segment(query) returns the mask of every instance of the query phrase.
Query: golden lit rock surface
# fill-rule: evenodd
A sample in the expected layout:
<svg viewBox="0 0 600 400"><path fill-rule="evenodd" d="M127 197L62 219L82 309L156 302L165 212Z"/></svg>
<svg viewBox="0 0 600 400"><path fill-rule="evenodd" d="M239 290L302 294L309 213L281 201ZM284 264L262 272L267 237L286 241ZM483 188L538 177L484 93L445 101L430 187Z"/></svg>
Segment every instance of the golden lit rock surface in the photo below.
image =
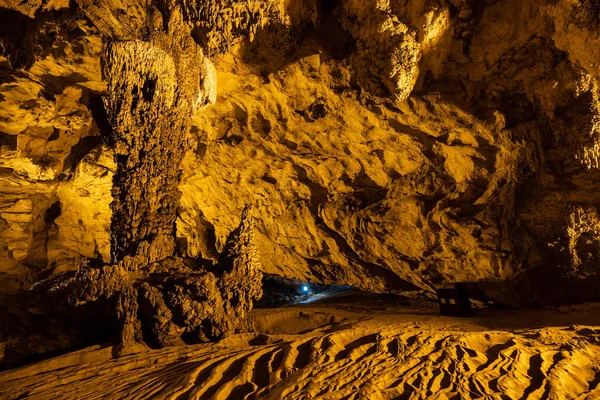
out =
<svg viewBox="0 0 600 400"><path fill-rule="evenodd" d="M92 337L125 343L140 342L159 347L219 339L232 333L261 294L261 269L253 239L253 217L249 209L243 212L239 229L229 234L229 241L217 265L202 265L202 261L178 257L175 253L175 221L180 195L178 188L181 174L181 162L187 149L187 136L194 110L204 108L215 101L215 71L191 36L177 5L164 10L165 26L157 26L150 36L112 42L104 46L102 73L107 79L105 96L97 111L108 135L104 138L110 149L96 147L78 164L70 181L75 187L58 187L55 194L60 198L46 212L43 221L52 226L38 228L47 239L34 254L51 255L48 239L50 229L61 238L80 237L83 245L94 242L93 251L77 246L78 256L72 262L77 271L53 264L48 279L35 284L27 291L5 294L0 312L2 349L0 357L4 362L84 343ZM91 221L82 213L73 215L73 207L86 205L77 194L86 170L110 180L109 191L97 199L97 190L83 192L89 202L97 200L100 215ZM13 231L26 231L33 209L31 202L20 200L14 205L5 207L1 216ZM16 148L18 156L26 150L41 160L48 155L43 136L28 139L25 148ZM57 101L58 115L74 113L72 103L82 91L65 89ZM27 243L8 244L9 256L17 261L33 256L23 251ZM81 224L84 219L97 229L68 229L69 211ZM42 165L42 171L54 172L63 168L51 159ZM46 325L52 333L40 340L36 335L37 324ZM98 160L113 155L114 168L101 169ZM110 227L106 229L106 218L101 218L110 198ZM96 166L89 165L92 152L96 155ZM35 176L39 180L54 180L54 176ZM98 233L98 237L82 235L80 231ZM33 308L40 317L27 318ZM110 237L110 248L105 245L107 229ZM41 341L37 346L27 345L31 341ZM68 207L63 215L63 204Z"/></svg>
<svg viewBox="0 0 600 400"><path fill-rule="evenodd" d="M457 281L480 282L491 299L511 304L556 302L594 298L598 278L578 274L568 251L570 215L579 206L597 207L598 172L594 165L597 118L596 69L582 69L566 49L555 48L551 39L562 34L552 16L560 11L560 6L543 8L527 3L491 3L484 9L464 9L456 22L444 4L428 8L415 2L391 5L344 2L329 15L325 9L320 15L340 22L338 37L321 27L308 32L287 63L258 39L233 54L217 59L219 96L215 106L195 116L195 152L187 155L184 166L182 209L178 222L178 234L189 255L212 258L235 223L231 217L247 203L257 204L260 248L266 272L324 282L346 283L374 291L419 289L430 290L439 283ZM361 38L345 20L347 13L367 13L369 6L373 16L383 7L391 7L395 16L412 25L422 43L419 78L405 102L385 83L384 66L377 66L377 56L360 53L376 49ZM571 279L576 290L550 288L563 279ZM591 272L598 247L585 247ZM378 97L387 86L392 98ZM366 63L371 69L362 72L359 62ZM538 32L547 32L548 38L536 36ZM368 30L368 22L355 29ZM343 39L353 44L343 48ZM331 35L339 42L327 42Z"/></svg>
<svg viewBox="0 0 600 400"><path fill-rule="evenodd" d="M229 235L239 224L243 209L251 205L255 218L255 245L263 272L318 282L351 285L371 291L432 295L436 286L451 282L476 282L487 299L514 306L556 304L597 300L600 283L598 226L600 125L598 1L469 1L455 0L281 1L182 1L150 5L132 0L82 1L71 4L59 2L4 2L0 9L0 109L0 288L27 288L37 281L76 271L83 265L126 265L132 271L166 259L191 259L195 265L219 265Z"/></svg>

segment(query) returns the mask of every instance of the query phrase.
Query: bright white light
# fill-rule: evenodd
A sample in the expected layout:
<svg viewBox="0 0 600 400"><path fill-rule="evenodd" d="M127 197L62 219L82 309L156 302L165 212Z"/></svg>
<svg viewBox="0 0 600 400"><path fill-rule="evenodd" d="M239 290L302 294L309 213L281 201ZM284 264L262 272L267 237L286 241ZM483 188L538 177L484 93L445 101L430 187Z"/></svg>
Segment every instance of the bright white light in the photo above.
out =
<svg viewBox="0 0 600 400"><path fill-rule="evenodd" d="M304 292L308 292L309 289L308 286L304 285L306 286L303 286L303 290Z"/></svg>

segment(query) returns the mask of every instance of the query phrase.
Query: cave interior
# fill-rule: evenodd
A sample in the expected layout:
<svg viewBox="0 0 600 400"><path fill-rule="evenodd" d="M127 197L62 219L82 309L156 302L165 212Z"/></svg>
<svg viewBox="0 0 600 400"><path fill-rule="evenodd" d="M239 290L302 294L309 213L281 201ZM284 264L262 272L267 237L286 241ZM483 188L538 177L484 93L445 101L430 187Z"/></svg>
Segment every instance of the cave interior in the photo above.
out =
<svg viewBox="0 0 600 400"><path fill-rule="evenodd" d="M0 5L0 399L155 399L600 399L600 0L1 0Z"/></svg>

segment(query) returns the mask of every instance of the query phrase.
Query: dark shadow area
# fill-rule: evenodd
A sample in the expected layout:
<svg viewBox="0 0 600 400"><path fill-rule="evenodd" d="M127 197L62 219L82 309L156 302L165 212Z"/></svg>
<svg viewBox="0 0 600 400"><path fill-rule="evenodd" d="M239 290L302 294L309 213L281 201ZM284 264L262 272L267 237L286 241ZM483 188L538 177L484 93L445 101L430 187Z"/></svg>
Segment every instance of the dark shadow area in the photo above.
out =
<svg viewBox="0 0 600 400"><path fill-rule="evenodd" d="M335 60L342 60L346 58L355 50L356 44L354 39L343 27L335 15L335 10L340 2L337 0L323 0L320 5L320 13L318 25L309 27L305 33L304 43L316 42L321 48Z"/></svg>
<svg viewBox="0 0 600 400"><path fill-rule="evenodd" d="M75 168L84 157L94 148L102 142L102 138L99 136L87 136L80 139L78 143L72 147L70 152L65 161L64 165L64 169L74 171Z"/></svg>
<svg viewBox="0 0 600 400"><path fill-rule="evenodd" d="M353 52L356 46L354 38L344 29L334 13L338 4L338 0L322 0L318 5L318 20L315 26L307 20L294 26L289 27L281 23L273 22L257 30L254 40L244 40L240 58L247 64L260 68L260 74L267 79L268 74L279 71L302 58L316 54L321 54L321 57L326 59L343 60ZM306 118L318 118L325 110L318 106L313 110L309 110L311 115Z"/></svg>
<svg viewBox="0 0 600 400"><path fill-rule="evenodd" d="M297 304L306 304L332 296L350 290L351 286L332 285L328 285L306 282L294 279L286 278L275 275L269 275L265 274L262 281L263 285L263 297L255 304L255 308L273 308L287 306Z"/></svg>
<svg viewBox="0 0 600 400"><path fill-rule="evenodd" d="M59 36L68 41L72 40L76 35L85 35L73 22L78 18L84 18L79 9L74 6L59 10L41 11L41 7L35 14L35 18L31 18L17 11L0 6L0 36L4 49L4 54L9 61L12 69L29 69L38 57L44 57L54 51L53 45Z"/></svg>
<svg viewBox="0 0 600 400"><path fill-rule="evenodd" d="M18 135L11 135L4 132L0 132L0 148L4 148L7 150L13 151L17 150L17 141Z"/></svg>
<svg viewBox="0 0 600 400"><path fill-rule="evenodd" d="M0 372L7 371L13 369L15 369L46 360L64 355L73 352L80 350L88 346L84 345L79 346L75 346L49 351L24 358L20 358L16 361L0 363ZM6 356L9 357L10 353Z"/></svg>
<svg viewBox="0 0 600 400"><path fill-rule="evenodd" d="M439 315L439 306L435 300L424 296L419 298L413 298L391 293L374 293L365 291L355 288L348 288L350 289L330 296L324 297L310 303L310 307L331 307L348 311L361 313L366 312L397 313L401 311L403 314L426 315Z"/></svg>
<svg viewBox="0 0 600 400"><path fill-rule="evenodd" d="M79 73L72 73L65 76L58 76L47 74L40 77L43 87L42 95L48 100L53 101L55 100L54 96L63 92L65 88L71 86L86 82L90 79L89 78ZM87 91L87 88L80 86L84 91Z"/></svg>
<svg viewBox="0 0 600 400"><path fill-rule="evenodd" d="M106 317L104 310L105 305L95 304L82 306L75 308L66 307L63 299L49 298L36 289L29 289L0 294L0 319L3 323L0 327L0 339L4 346L4 354L0 362L0 370L12 369L43 360L51 358L97 344L118 341L118 327ZM66 274L63 279L67 280L70 275ZM45 286L46 282L40 282L41 286Z"/></svg>
<svg viewBox="0 0 600 400"><path fill-rule="evenodd" d="M408 297L392 294L381 294L366 292L355 288L351 288L328 296L314 296L313 301L292 305L291 309L296 309L301 314L310 310L325 312L330 308L332 315L338 310L367 315L396 315L398 323L405 322L409 317L417 324L438 320L446 324L456 324L461 330L472 331L489 330L518 331L554 327L561 327L583 333L587 332L591 335L600 335L600 330L588 328L600 326L600 303L589 303L569 306L521 309L517 309L490 303L474 302L472 311L471 318L465 318L461 316L453 316L441 315L438 301L424 296L420 297Z"/></svg>
<svg viewBox="0 0 600 400"><path fill-rule="evenodd" d="M555 327L564 327L569 330L578 330L582 329L586 326L596 326L600 325L600 303L588 303L581 305L518 310L493 307L477 310L477 316L473 322L487 329L515 331Z"/></svg>

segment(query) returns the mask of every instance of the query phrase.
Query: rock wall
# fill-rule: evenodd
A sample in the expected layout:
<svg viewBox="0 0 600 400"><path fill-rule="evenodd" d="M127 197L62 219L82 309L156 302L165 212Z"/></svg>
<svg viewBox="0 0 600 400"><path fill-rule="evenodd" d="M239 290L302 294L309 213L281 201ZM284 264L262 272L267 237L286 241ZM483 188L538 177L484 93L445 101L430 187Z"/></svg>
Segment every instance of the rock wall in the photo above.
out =
<svg viewBox="0 0 600 400"><path fill-rule="evenodd" d="M431 291L436 285L455 281L478 282L489 299L517 305L596 300L600 283L598 264L600 245L597 209L599 203L598 138L600 131L598 1L466 1L452 0L353 1L181 2L183 16L195 40L215 66L218 92L202 95L217 101L212 107L195 112L182 166L181 203L166 201L169 217L159 224L169 230L176 214L177 252L188 257L218 261L229 233L237 226L244 206L253 204L256 215L256 242L264 272L316 282L347 284L378 292ZM110 261L111 219L114 233L126 220L118 203L128 186L119 184L111 199L110 182L135 178L126 174L113 178L118 163L111 162L112 148L99 142L114 135L100 97L105 93L107 78L101 75L101 49L108 36L126 40L164 28L161 10L138 4L101 2L94 9L81 2L83 12L58 3L9 5L1 9L3 15L15 17L15 26L0 28L2 46L0 192L0 280L5 287L26 286L53 273L76 269L81 259L92 257ZM144 226L137 236L112 243L113 249L126 248L153 230ZM148 213L162 220L159 200L149 205ZM119 155L129 154L134 142L115 149ZM164 114L164 124L183 122ZM168 89L156 101L169 102ZM25 44L32 50L26 54L18 50ZM113 11L119 8L133 10L129 14ZM172 179L159 172L156 179ZM16 36L25 26L28 35Z"/></svg>
<svg viewBox="0 0 600 400"><path fill-rule="evenodd" d="M180 197L178 186L193 111L207 106L214 98L214 69L192 37L178 6L169 4L160 14L166 23L153 25L154 32L125 40L119 35L105 38L103 53L103 73L107 81L104 108L108 131L106 142L112 150L116 166L112 180L112 192L110 234L110 260L104 261L96 254L77 264L75 273L70 271L36 283L29 290L3 295L0 310L0 361L5 362L40 350L29 345L29 340L39 340L38 329L45 324L54 328L40 352L45 352L95 341L143 342L152 346L165 346L219 339L232 333L261 294L261 272L253 241L253 219L248 209L243 213L240 228L229 235L229 241L218 265L204 265L196 260L179 257L175 254L175 219ZM8 222L28 222L20 216L32 210L32 204L22 201L4 211ZM63 213L60 200L46 211L44 221L49 223ZM99 22L112 21L112 14L98 13ZM30 319L32 308L38 316Z"/></svg>

